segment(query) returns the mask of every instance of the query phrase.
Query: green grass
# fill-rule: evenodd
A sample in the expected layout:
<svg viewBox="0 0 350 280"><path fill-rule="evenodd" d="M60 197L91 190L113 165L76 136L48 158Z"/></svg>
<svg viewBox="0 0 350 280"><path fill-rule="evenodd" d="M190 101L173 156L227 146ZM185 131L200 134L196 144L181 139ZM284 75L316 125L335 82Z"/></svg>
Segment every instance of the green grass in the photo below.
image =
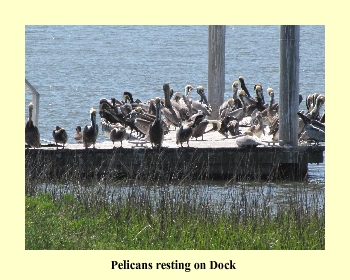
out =
<svg viewBox="0 0 350 280"><path fill-rule="evenodd" d="M280 206L273 210L265 205L267 201L262 201L258 204L254 200L250 204L246 197L234 198L232 205L227 206L223 200L215 208L210 197L199 198L195 192L189 195L189 191L184 188L179 191L173 192L168 189L157 189L151 196L150 190L132 189L126 194L119 194L110 199L111 193L103 187L97 188L86 187L86 189L73 190L71 194L53 194L49 192L25 196L25 248L34 250L51 249L103 250L112 249L132 250L137 249L162 249L173 250L196 249L230 250L281 249L325 249L325 226L324 209L305 210L298 201L292 200L284 206Z"/></svg>

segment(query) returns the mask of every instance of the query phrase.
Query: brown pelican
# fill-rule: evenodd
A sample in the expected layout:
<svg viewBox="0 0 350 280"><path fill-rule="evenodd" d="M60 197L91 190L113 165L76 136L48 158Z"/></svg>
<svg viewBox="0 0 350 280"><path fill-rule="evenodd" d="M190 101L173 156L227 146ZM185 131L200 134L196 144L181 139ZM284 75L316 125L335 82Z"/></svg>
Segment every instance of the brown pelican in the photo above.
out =
<svg viewBox="0 0 350 280"><path fill-rule="evenodd" d="M77 143L83 143L83 138L82 140L83 135L81 131L81 126L77 126L76 129L76 131L73 136Z"/></svg>
<svg viewBox="0 0 350 280"><path fill-rule="evenodd" d="M180 92L176 92L173 96L173 99L171 99L171 104L179 113L181 117L182 121L184 121L189 118L190 114L190 110L189 106L185 103L186 96L183 96Z"/></svg>
<svg viewBox="0 0 350 280"><path fill-rule="evenodd" d="M150 99L149 105L148 114L156 115L156 108L154 104L155 100L153 99L154 98Z"/></svg>
<svg viewBox="0 0 350 280"><path fill-rule="evenodd" d="M197 140L198 137L202 137L202 141L203 140L203 136L205 133L205 131L209 123L209 120L205 119L203 119L194 127L193 128L193 132L191 137L195 138Z"/></svg>
<svg viewBox="0 0 350 280"><path fill-rule="evenodd" d="M232 90L233 94L232 97L234 100L235 109L236 108L242 108L242 104L240 99L239 98L237 94L238 92L238 85L239 85L238 81L234 81L232 85Z"/></svg>
<svg viewBox="0 0 350 280"><path fill-rule="evenodd" d="M116 106L120 106L120 104L116 105L116 101L114 98L111 99L112 103L105 98L101 98L99 104L99 111L100 117L106 119L106 121L110 122L111 123L115 123L120 121L119 116L118 117L115 113L115 110Z"/></svg>
<svg viewBox="0 0 350 280"><path fill-rule="evenodd" d="M56 144L57 150L58 148L58 143L64 144L63 145L63 150L65 145L68 139L68 137L67 133L64 128L59 127L61 126L56 126L55 131L54 129L52 134L54 139L54 140Z"/></svg>
<svg viewBox="0 0 350 280"><path fill-rule="evenodd" d="M188 124L184 126L182 124L176 134L176 144L181 144L181 147L183 147L182 144L183 142L187 142L188 148L189 146L189 140L191 137L193 132L193 128L192 127L193 123L188 123Z"/></svg>
<svg viewBox="0 0 350 280"><path fill-rule="evenodd" d="M126 104L129 99L130 104L134 103L134 101L131 93L126 91L123 93L123 97L125 101Z"/></svg>
<svg viewBox="0 0 350 280"><path fill-rule="evenodd" d="M226 115L226 116L235 118L238 122L242 121L243 119L246 115L246 106L244 102L243 101L243 96L245 96L245 92L244 90L240 90L238 94L240 99L242 103L242 108L237 109L227 114Z"/></svg>
<svg viewBox="0 0 350 280"><path fill-rule="evenodd" d="M247 88L245 84L244 78L243 76L239 76L239 77L238 79L241 85L241 89L244 90L245 94L246 92L247 97L251 97Z"/></svg>
<svg viewBox="0 0 350 280"><path fill-rule="evenodd" d="M141 114L139 114L137 118L135 120L135 125L137 128L143 135L148 137L149 130L149 126L155 121L156 117L156 116L151 114L145 113ZM169 131L168 127L163 118L161 121L164 131L164 135L165 135L170 132Z"/></svg>
<svg viewBox="0 0 350 280"><path fill-rule="evenodd" d="M34 107L33 103L31 103L28 105L29 111L29 115L28 120L25 125L25 142L30 146L35 149L35 148L39 148L41 146L40 141L40 136L38 128L35 126L32 120L32 112Z"/></svg>
<svg viewBox="0 0 350 280"><path fill-rule="evenodd" d="M234 102L235 102L233 98L230 98L230 99L224 102L220 105L219 110L219 114L221 118L225 116L225 115L233 110L233 108L235 108Z"/></svg>
<svg viewBox="0 0 350 280"><path fill-rule="evenodd" d="M266 104L265 103L263 92L262 85L260 84L256 84L254 85L254 89L256 92L256 98L261 98L262 102L262 104Z"/></svg>
<svg viewBox="0 0 350 280"><path fill-rule="evenodd" d="M278 103L275 103L274 96L274 91L273 89L269 87L267 90L267 92L270 98L270 102L268 108L262 112L263 117L264 116L266 115L270 123L272 123L273 120L278 113L279 107Z"/></svg>
<svg viewBox="0 0 350 280"><path fill-rule="evenodd" d="M211 116L212 110L209 106L205 104L195 100L189 99L189 101L191 105L192 110L195 112L201 111L204 115L209 116Z"/></svg>
<svg viewBox="0 0 350 280"><path fill-rule="evenodd" d="M325 101L325 96L322 94L318 94L314 104L313 109L306 114L307 117L311 119L320 119L319 114L319 112L322 106L324 105Z"/></svg>
<svg viewBox="0 0 350 280"><path fill-rule="evenodd" d="M191 119L193 122L192 129L193 127L193 132L191 137L196 139L196 141L198 137L202 137L202 141L204 133L205 135L206 129L210 121L204 118L206 117L200 112L192 116Z"/></svg>
<svg viewBox="0 0 350 280"><path fill-rule="evenodd" d="M259 138L260 138L263 133L265 136L264 126L262 118L262 116L261 112L257 112L256 119L257 117L258 123L259 124L251 126L248 130L249 131L254 135Z"/></svg>
<svg viewBox="0 0 350 280"><path fill-rule="evenodd" d="M138 107L134 108L131 112L124 116L124 120L123 125L124 123L125 127L130 127L130 132L129 139L131 136L134 129L137 133L140 133L140 131L135 124L136 118L142 113L142 109L139 105Z"/></svg>
<svg viewBox="0 0 350 280"><path fill-rule="evenodd" d="M263 143L255 138L256 137L253 137L251 132L248 132L244 135L236 137L236 143L238 147L255 147L260 145L264 145L264 143Z"/></svg>
<svg viewBox="0 0 350 280"><path fill-rule="evenodd" d="M316 101L318 97L321 94L317 93L313 93L315 94L308 95L306 99L306 107L308 111L307 113L310 113L314 108L316 104Z"/></svg>
<svg viewBox="0 0 350 280"><path fill-rule="evenodd" d="M233 136L239 135L239 122L236 120L230 120L227 125L227 131Z"/></svg>
<svg viewBox="0 0 350 280"><path fill-rule="evenodd" d="M279 119L278 112L273 118L271 122L270 123L269 127L269 131L268 135L272 135L272 141L278 141L279 139Z"/></svg>
<svg viewBox="0 0 350 280"><path fill-rule="evenodd" d="M87 148L92 145L93 145L93 148L95 148L95 144L98 134L98 126L96 123L96 110L92 108L91 109L90 111L91 125L85 125L83 132L83 139L84 147Z"/></svg>
<svg viewBox="0 0 350 280"><path fill-rule="evenodd" d="M164 83L163 88L165 99L165 106L162 110L165 118L167 121L169 125L173 125L176 127L180 127L182 123L182 120L180 114L172 105L170 99L170 89L169 84L165 84Z"/></svg>
<svg viewBox="0 0 350 280"><path fill-rule="evenodd" d="M124 140L126 133L125 127L119 123L117 123L115 128L112 129L110 133L110 139L113 143L113 148L115 148L114 143L116 141L120 141L121 143L120 147L122 147L122 141Z"/></svg>
<svg viewBox="0 0 350 280"><path fill-rule="evenodd" d="M203 103L209 106L210 106L207 99L206 95L204 91L204 87L202 86L198 86L197 89L198 96L199 94L201 98L199 102Z"/></svg>
<svg viewBox="0 0 350 280"><path fill-rule="evenodd" d="M317 144L318 146L319 142L325 142L325 131L321 129L316 127L317 126L312 125L311 120L306 116L299 112L297 113L299 116L304 122L305 126L304 125L305 133L315 142L315 146Z"/></svg>
<svg viewBox="0 0 350 280"><path fill-rule="evenodd" d="M161 117L161 110L160 105L161 107L160 99L158 96L155 100L156 112L156 117L154 121L149 125L148 136L149 140L153 148L153 145L157 146L160 148L162 144L164 136L164 128L163 123Z"/></svg>

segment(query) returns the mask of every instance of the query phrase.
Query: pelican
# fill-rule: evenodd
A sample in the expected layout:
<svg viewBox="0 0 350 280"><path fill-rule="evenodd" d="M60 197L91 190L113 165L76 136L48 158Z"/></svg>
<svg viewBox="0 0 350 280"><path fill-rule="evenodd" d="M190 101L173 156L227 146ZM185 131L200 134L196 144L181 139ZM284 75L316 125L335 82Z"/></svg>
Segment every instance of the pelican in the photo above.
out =
<svg viewBox="0 0 350 280"><path fill-rule="evenodd" d="M142 112L142 108L139 106L138 106L129 113L123 117L124 120L123 125L124 123L125 127L130 127L130 133L129 138L131 137L133 130L136 130L137 133L140 133L140 131L135 124L136 119Z"/></svg>
<svg viewBox="0 0 350 280"><path fill-rule="evenodd" d="M306 116L299 112L297 113L304 122L305 126L304 125L305 132L315 143L315 145L318 145L320 141L321 142L325 142L325 131L320 129L315 126L311 124L311 120Z"/></svg>
<svg viewBox="0 0 350 280"><path fill-rule="evenodd" d="M204 87L202 86L198 86L197 89L198 96L199 94L201 98L199 102L203 103L207 105L209 105L206 95L204 91Z"/></svg>
<svg viewBox="0 0 350 280"><path fill-rule="evenodd" d="M57 150L58 148L58 143L64 144L63 145L63 150L65 145L68 139L68 137L67 133L64 128L59 127L61 126L56 126L55 131L54 129L52 134L54 139L54 140L56 144Z"/></svg>
<svg viewBox="0 0 350 280"><path fill-rule="evenodd" d="M106 121L110 122L111 123L115 123L120 121L120 116L116 115L115 110L116 107L121 105L119 103L118 105L115 99L116 98L111 98L112 103L106 99L105 98L101 98L99 104L99 111L100 117L106 119Z"/></svg>
<svg viewBox="0 0 350 280"><path fill-rule="evenodd" d="M134 101L131 93L126 91L123 93L123 97L125 101L126 104L129 99L130 104L134 103Z"/></svg>
<svg viewBox="0 0 350 280"><path fill-rule="evenodd" d="M220 105L219 110L219 114L222 118L223 117L228 113L235 107L234 102L235 102L233 98L230 98L230 99L224 102Z"/></svg>
<svg viewBox="0 0 350 280"><path fill-rule="evenodd" d="M306 99L306 105L308 112L306 113L309 113L313 110L316 105L316 103L317 99L320 94L318 93L313 93L315 94L308 95Z"/></svg>
<svg viewBox="0 0 350 280"><path fill-rule="evenodd" d="M149 126L155 121L156 117L156 116L151 114L145 113L141 114L139 114L137 118L135 120L135 125L140 132L145 136L148 138L149 130ZM161 121L164 131L164 135L165 135L170 132L169 131L168 127L163 118Z"/></svg>
<svg viewBox="0 0 350 280"><path fill-rule="evenodd" d="M193 132L191 137L196 139L196 141L198 137L202 137L202 141L203 140L203 136L205 133L207 127L209 123L209 120L205 119L205 117L204 115L200 116L200 114L195 120L193 124Z"/></svg>
<svg viewBox="0 0 350 280"><path fill-rule="evenodd" d="M157 146L160 148L162 144L164 136L164 130L163 123L161 117L160 99L158 96L155 100L156 112L156 117L154 121L149 125L148 136L152 146L153 148L153 145Z"/></svg>
<svg viewBox="0 0 350 280"><path fill-rule="evenodd" d="M83 143L83 140L82 139L83 135L81 131L81 126L77 126L76 129L76 131L73 136L77 143Z"/></svg>
<svg viewBox="0 0 350 280"><path fill-rule="evenodd" d="M25 142L30 146L35 149L35 148L39 148L41 146L40 141L40 136L38 128L35 126L32 120L32 112L34 107L33 103L31 103L28 105L29 111L29 115L28 120L25 125Z"/></svg>
<svg viewBox="0 0 350 280"><path fill-rule="evenodd" d="M211 125L211 128L205 131L204 134L217 131L220 133L222 122L219 120L208 120L208 125Z"/></svg>
<svg viewBox="0 0 350 280"><path fill-rule="evenodd" d="M306 115L308 118L313 119L320 119L319 114L319 112L322 106L324 105L325 101L325 96L322 94L318 94L314 104L315 104L311 111L309 111Z"/></svg>
<svg viewBox="0 0 350 280"><path fill-rule="evenodd" d="M265 104L263 92L262 85L260 84L256 84L254 85L254 89L256 92L256 98L261 98L262 102L262 104Z"/></svg>
<svg viewBox="0 0 350 280"><path fill-rule="evenodd" d="M176 134L176 144L181 144L181 147L183 147L182 144L183 142L187 142L187 146L189 147L189 140L191 137L193 133L193 129L192 127L193 123L190 123L184 126L182 124Z"/></svg>
<svg viewBox="0 0 350 280"><path fill-rule="evenodd" d="M209 116L211 116L212 110L209 106L205 104L195 100L189 99L189 103L191 104L191 107L195 113L196 112L201 111L204 115Z"/></svg>
<svg viewBox="0 0 350 280"><path fill-rule="evenodd" d="M237 109L227 114L227 116L235 118L238 122L242 121L243 119L246 115L246 111L247 109L245 104L243 100L243 96L245 96L245 92L244 90L240 90L238 94L240 99L242 103L242 108Z"/></svg>
<svg viewBox="0 0 350 280"><path fill-rule="evenodd" d="M227 131L233 136L239 135L239 122L236 120L230 120L227 125Z"/></svg>
<svg viewBox="0 0 350 280"><path fill-rule="evenodd" d="M165 84L164 83L163 88L165 99L165 106L162 110L165 118L167 121L169 125L173 125L176 127L180 127L182 123L182 121L181 117L179 113L172 105L170 99L170 89L169 84Z"/></svg>
<svg viewBox="0 0 350 280"><path fill-rule="evenodd" d="M266 116L270 123L272 123L274 118L278 113L279 107L278 103L275 103L274 96L274 91L273 89L269 87L267 90L267 92L270 98L270 102L268 108L262 112L263 116L267 115Z"/></svg>
<svg viewBox="0 0 350 280"><path fill-rule="evenodd" d="M262 116L261 112L257 112L256 119L257 117L258 123L257 125L254 125L248 128L248 132L249 131L254 135L259 138L260 138L263 133L265 136L264 126L262 118Z"/></svg>
<svg viewBox="0 0 350 280"><path fill-rule="evenodd" d="M247 88L245 84L244 78L243 76L239 76L239 77L238 79L241 85L241 89L244 90L244 91L248 97L251 97Z"/></svg>
<svg viewBox="0 0 350 280"><path fill-rule="evenodd" d="M251 132L248 132L244 135L236 137L236 142L238 147L255 147L260 145L264 145L264 143L263 143L255 138L256 137L253 137Z"/></svg>
<svg viewBox="0 0 350 280"><path fill-rule="evenodd" d="M153 99L150 99L148 111L148 114L156 115L156 108L154 104L155 100L156 99L151 98Z"/></svg>
<svg viewBox="0 0 350 280"><path fill-rule="evenodd" d="M278 112L273 118L271 122L270 121L269 131L268 135L272 135L272 140L274 141L278 141L279 139L279 119Z"/></svg>
<svg viewBox="0 0 350 280"><path fill-rule="evenodd" d="M95 148L95 144L98 134L98 126L96 123L96 110L92 108L91 109L90 111L91 125L85 125L83 132L83 141L85 148L87 148L92 145L93 145L93 148Z"/></svg>
<svg viewBox="0 0 350 280"><path fill-rule="evenodd" d="M237 94L238 92L238 85L239 85L238 81L234 81L232 85L232 90L233 94L232 97L234 100L234 104L237 109L240 108L242 108L242 104L240 99L239 98Z"/></svg>
<svg viewBox="0 0 350 280"><path fill-rule="evenodd" d="M185 95L187 98L193 89L193 86L191 85L186 85L185 88Z"/></svg>
<svg viewBox="0 0 350 280"><path fill-rule="evenodd" d="M184 121L189 118L190 114L190 110L185 101L186 96L183 96L180 92L176 92L171 100L171 104L179 113L181 117L182 121Z"/></svg>
<svg viewBox="0 0 350 280"><path fill-rule="evenodd" d="M112 129L110 133L110 139L113 143L113 148L115 148L114 143L116 141L120 141L121 143L120 147L122 147L122 141L124 140L126 133L125 127L119 123L117 123L115 128Z"/></svg>

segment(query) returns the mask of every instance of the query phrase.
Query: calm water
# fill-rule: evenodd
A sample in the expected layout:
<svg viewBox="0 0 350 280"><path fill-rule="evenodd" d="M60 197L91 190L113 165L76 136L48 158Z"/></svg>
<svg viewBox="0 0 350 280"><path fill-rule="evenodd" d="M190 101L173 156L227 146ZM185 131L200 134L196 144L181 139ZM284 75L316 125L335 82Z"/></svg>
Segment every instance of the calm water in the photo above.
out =
<svg viewBox="0 0 350 280"><path fill-rule="evenodd" d="M72 136L77 125L89 124L89 112L91 107L98 108L100 98L111 98L122 99L122 92L127 91L133 93L134 97L144 101L157 96L163 96L162 85L167 82L176 91L184 92L185 84L191 84L195 87L201 85L207 89L207 53L208 26L25 26L25 76L40 94L40 104L39 127L41 138L52 140L52 131L57 124L68 130L69 143L74 143ZM279 89L279 26L227 26L226 31L225 99L232 95L231 84L242 74L245 78L248 89L253 90L254 84L261 83L266 92L267 87L274 88L277 101ZM325 94L325 26L300 26L300 91L304 96L316 92ZM311 180L324 181L324 164L310 166ZM25 122L27 118L27 105L31 100L31 92L26 89L25 102ZM101 132L97 141L108 141ZM303 102L300 109L306 109Z"/></svg>

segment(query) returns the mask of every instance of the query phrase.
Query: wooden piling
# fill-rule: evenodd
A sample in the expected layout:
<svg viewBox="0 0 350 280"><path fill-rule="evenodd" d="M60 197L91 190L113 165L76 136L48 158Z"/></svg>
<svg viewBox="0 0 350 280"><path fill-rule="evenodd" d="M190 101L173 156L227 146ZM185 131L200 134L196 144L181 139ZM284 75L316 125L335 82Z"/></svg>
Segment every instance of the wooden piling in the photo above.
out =
<svg viewBox="0 0 350 280"><path fill-rule="evenodd" d="M294 146L298 146L298 120L297 113L299 109L299 51L300 27L296 25L291 26L281 25L280 30L280 81L279 104L279 138L281 146L287 145Z"/></svg>
<svg viewBox="0 0 350 280"><path fill-rule="evenodd" d="M35 126L38 127L39 108L39 103L40 95L35 88L31 85L27 79L25 79L25 84L32 93L32 101L34 106L33 111L33 113L32 120Z"/></svg>
<svg viewBox="0 0 350 280"><path fill-rule="evenodd" d="M225 41L226 25L210 25L208 35L208 101L212 107L212 113L210 119L219 119L219 109L220 105L224 102L225 82Z"/></svg>

